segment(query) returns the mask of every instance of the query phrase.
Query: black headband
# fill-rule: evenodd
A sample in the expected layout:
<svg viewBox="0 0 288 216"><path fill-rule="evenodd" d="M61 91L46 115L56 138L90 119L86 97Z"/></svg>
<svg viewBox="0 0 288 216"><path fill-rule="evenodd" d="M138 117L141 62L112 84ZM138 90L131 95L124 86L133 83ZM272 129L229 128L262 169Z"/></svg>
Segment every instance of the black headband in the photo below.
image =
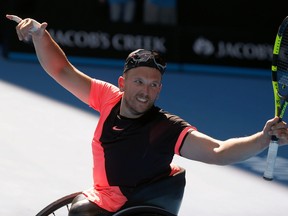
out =
<svg viewBox="0 0 288 216"><path fill-rule="evenodd" d="M166 62L161 54L155 51L151 51L142 49L137 49L139 50L134 51L128 55L128 56L125 62L124 69L124 73L129 70L140 66L145 66L155 68L159 70L162 75L164 74L166 67Z"/></svg>

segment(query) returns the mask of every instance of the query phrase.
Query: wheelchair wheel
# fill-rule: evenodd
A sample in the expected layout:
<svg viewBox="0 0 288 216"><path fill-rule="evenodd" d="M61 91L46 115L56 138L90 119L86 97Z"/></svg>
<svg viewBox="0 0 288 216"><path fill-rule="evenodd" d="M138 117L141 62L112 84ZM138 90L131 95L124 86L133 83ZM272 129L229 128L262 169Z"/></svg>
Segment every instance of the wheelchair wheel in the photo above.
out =
<svg viewBox="0 0 288 216"><path fill-rule="evenodd" d="M112 215L115 216L177 216L161 208L152 206L136 206L134 207L130 207L122 210Z"/></svg>
<svg viewBox="0 0 288 216"><path fill-rule="evenodd" d="M53 202L40 211L36 216L67 216L72 202L75 197L80 194L82 193L80 192L77 192L70 194L63 197ZM177 216L165 210L158 207L150 206L134 206L136 207L131 207L121 210L120 211L113 214L113 216Z"/></svg>
<svg viewBox="0 0 288 216"><path fill-rule="evenodd" d="M63 197L53 202L40 211L36 216L47 216L51 215L56 216L67 216L70 208L70 205L75 197L80 194L82 193L80 192L77 192L70 194Z"/></svg>

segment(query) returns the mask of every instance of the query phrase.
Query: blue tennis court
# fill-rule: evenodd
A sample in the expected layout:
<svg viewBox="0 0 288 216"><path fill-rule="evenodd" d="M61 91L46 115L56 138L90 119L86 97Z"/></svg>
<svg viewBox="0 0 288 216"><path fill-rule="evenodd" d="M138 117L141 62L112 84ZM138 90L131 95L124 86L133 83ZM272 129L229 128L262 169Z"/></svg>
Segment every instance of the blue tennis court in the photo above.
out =
<svg viewBox="0 0 288 216"><path fill-rule="evenodd" d="M64 195L90 187L92 183L92 162L90 144L94 130L98 120L97 114L80 102L59 86L45 73L37 62L9 60L0 57L0 77L1 119L0 124L1 134L0 138L1 204L0 215L12 216L19 215L34 215L50 202ZM265 76L249 75L249 71L245 70L245 76L214 73L207 71L197 71L185 72L169 70L164 76L162 93L157 103L161 107L186 119L200 131L219 139L248 135L262 129L266 120L274 115L273 98L269 70ZM268 216L274 215L281 216L286 216L288 208L287 204L288 196L288 147L282 147L279 152L276 167L276 177L274 181L268 182L262 179L266 157L266 151L242 163L224 167L208 165L175 157L175 161L187 169L187 185L184 200L179 216L195 215L208 216L231 216L255 215ZM122 71L121 67L102 67L77 65L80 69L91 76L117 84L117 80Z"/></svg>

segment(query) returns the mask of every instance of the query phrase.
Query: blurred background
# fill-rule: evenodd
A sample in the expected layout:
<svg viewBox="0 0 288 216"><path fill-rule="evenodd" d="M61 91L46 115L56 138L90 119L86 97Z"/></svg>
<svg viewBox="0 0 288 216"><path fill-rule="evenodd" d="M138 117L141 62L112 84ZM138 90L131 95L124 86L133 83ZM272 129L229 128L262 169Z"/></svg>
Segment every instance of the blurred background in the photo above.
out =
<svg viewBox="0 0 288 216"><path fill-rule="evenodd" d="M49 24L48 29L69 56L75 57L74 61L111 66L111 61L106 62L107 58L115 60L112 65L120 65L116 60L125 58L129 52L138 48L155 49L164 53L170 63L170 68L183 71L190 70L207 70L207 66L212 66L214 71L220 68L215 66L228 66L245 68L266 69L270 67L272 45L279 25L287 14L285 7L279 7L275 11L272 3L258 0L252 1L231 1L225 0L220 2L210 1L169 0L165 1L157 0L86 0L73 2L66 0L59 1L53 0L39 1L1 0L1 40L4 44L4 56L11 58L21 58L21 52L33 52L33 46L18 44L14 30L14 25L5 20L5 13L12 13L17 14L21 17L32 17L41 22L47 21ZM281 5L282 1L278 1L276 5ZM219 71L224 71L221 67Z"/></svg>
<svg viewBox="0 0 288 216"><path fill-rule="evenodd" d="M79 189L85 189L91 183L90 142L99 114L84 105L63 89L44 73L36 58L32 44L19 42L15 30L16 23L6 20L5 14L15 14L23 18L28 17L34 18L40 22L48 22L48 30L65 52L71 62L88 75L117 84L118 76L122 73L124 60L131 51L141 48L158 50L165 54L168 62L167 72L164 77L162 94L156 104L184 118L201 131L219 139L249 135L262 129L266 121L274 115L274 105L270 74L272 51L276 32L281 22L288 14L284 1L264 2L259 0L249 1L212 1L184 0L174 1L140 0L122 1L123 5L114 5L114 0L87 0L77 1L35 0L31 1L13 0L0 0L0 43L1 47L0 68L0 160L2 203L6 208L0 209L0 215L32 215L48 203L56 198ZM288 197L288 146L279 149L274 180L270 183L262 179L267 154L267 150L246 161L225 167L210 166L189 162L176 157L176 161L187 168L187 176L188 180L186 196L180 215L186 216L191 214L220 216L227 215L272 215L283 216L287 214L287 204L283 203ZM13 204L21 200L17 207ZM224 200L227 205L222 209Z"/></svg>

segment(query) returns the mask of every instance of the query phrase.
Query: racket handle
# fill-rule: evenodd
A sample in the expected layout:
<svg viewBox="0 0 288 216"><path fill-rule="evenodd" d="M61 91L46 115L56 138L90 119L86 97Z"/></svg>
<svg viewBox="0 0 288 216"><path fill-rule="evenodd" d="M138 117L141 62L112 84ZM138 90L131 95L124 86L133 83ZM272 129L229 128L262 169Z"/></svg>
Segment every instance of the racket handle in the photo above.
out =
<svg viewBox="0 0 288 216"><path fill-rule="evenodd" d="M267 156L266 167L263 177L265 180L269 180L269 181L273 180L274 171L275 163L277 157L278 147L277 139L273 139L273 137L269 145L268 152Z"/></svg>

